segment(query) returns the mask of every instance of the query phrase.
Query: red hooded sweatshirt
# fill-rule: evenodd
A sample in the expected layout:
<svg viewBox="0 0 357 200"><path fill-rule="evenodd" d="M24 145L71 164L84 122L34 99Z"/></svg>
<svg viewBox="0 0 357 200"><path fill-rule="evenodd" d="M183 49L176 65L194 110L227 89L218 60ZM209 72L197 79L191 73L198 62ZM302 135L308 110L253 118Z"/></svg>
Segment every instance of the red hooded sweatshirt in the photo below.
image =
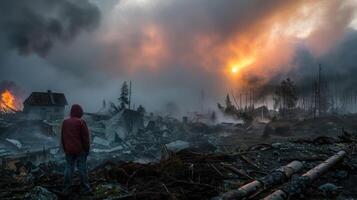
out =
<svg viewBox="0 0 357 200"><path fill-rule="evenodd" d="M74 155L78 155L82 153L88 153L89 151L90 144L89 135L89 131L85 122L81 117L83 116L83 111L80 105L76 104L74 104L71 109L70 118L67 119L63 121L61 135L62 145L65 153L67 154Z"/></svg>

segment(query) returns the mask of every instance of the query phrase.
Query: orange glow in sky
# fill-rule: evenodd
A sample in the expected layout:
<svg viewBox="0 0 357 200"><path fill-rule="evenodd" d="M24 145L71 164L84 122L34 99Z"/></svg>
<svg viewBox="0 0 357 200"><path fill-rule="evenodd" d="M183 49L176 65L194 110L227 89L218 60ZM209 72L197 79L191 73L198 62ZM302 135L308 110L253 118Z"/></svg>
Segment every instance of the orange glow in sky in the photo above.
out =
<svg viewBox="0 0 357 200"><path fill-rule="evenodd" d="M168 1L162 0L124 0L116 8L113 15L114 27L111 23L107 31L100 36L106 44L113 45L118 52L118 58L112 65L114 69L125 70L135 73L140 71L144 68L154 72L167 71L174 67L181 67L183 71L192 68L203 68L201 75L209 74L207 76L217 77L216 81L224 88L228 85L235 85L239 88L263 85L270 81L277 74L285 74L295 66L291 62L295 57L296 48L302 44L308 48L313 56L321 56L337 43L344 33L345 27L349 26L355 10L357 10L356 0L336 0L322 1L318 0L288 1L283 1L275 6L268 9L258 17L247 21L244 17L240 23L230 25L206 21L212 19L210 13L205 13L205 9L199 10L200 16L191 23L177 23L168 18L164 20L158 20L156 12L160 11L152 2L160 3ZM134 11L141 13L140 17L135 20L131 17ZM173 9L168 2L163 9ZM355 19L352 28L357 24ZM184 15L176 15L185 19ZM180 32L184 28L188 30ZM194 23L198 23L196 28ZM350 4L354 6L346 6Z"/></svg>

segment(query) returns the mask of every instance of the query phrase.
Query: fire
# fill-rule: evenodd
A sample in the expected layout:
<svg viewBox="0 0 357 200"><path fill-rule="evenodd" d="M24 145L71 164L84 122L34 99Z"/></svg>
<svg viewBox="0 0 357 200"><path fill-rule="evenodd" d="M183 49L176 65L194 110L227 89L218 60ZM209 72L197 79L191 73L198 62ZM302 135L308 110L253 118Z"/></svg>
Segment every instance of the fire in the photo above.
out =
<svg viewBox="0 0 357 200"><path fill-rule="evenodd" d="M14 95L9 90L5 90L1 95L0 108L1 111L5 112L12 111L16 111L17 109L16 103L16 99Z"/></svg>

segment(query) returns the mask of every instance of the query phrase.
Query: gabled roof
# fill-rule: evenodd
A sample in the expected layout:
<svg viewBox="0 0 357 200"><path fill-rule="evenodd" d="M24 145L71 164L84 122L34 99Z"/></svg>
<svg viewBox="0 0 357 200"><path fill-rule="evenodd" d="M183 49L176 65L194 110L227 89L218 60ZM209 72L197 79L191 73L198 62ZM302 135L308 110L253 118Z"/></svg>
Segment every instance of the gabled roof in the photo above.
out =
<svg viewBox="0 0 357 200"><path fill-rule="evenodd" d="M24 105L37 106L64 106L68 104L65 95L62 93L54 93L50 91L46 92L32 92L30 96L24 101Z"/></svg>

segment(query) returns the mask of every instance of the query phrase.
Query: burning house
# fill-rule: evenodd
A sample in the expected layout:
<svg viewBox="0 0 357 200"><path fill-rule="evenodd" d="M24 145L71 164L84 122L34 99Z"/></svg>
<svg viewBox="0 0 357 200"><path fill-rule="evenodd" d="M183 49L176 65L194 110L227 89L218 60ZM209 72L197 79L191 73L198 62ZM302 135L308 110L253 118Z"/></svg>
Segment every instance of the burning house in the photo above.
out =
<svg viewBox="0 0 357 200"><path fill-rule="evenodd" d="M14 95L10 90L6 89L7 90L2 91L0 97L0 112L2 113L6 113L17 112L19 109L18 103Z"/></svg>
<svg viewBox="0 0 357 200"><path fill-rule="evenodd" d="M53 93L53 92L49 90L46 92L33 92L24 102L24 107L23 111L26 115L28 119L35 120L53 120L62 119L64 118L64 114L65 106L68 104L65 95L62 93Z"/></svg>

